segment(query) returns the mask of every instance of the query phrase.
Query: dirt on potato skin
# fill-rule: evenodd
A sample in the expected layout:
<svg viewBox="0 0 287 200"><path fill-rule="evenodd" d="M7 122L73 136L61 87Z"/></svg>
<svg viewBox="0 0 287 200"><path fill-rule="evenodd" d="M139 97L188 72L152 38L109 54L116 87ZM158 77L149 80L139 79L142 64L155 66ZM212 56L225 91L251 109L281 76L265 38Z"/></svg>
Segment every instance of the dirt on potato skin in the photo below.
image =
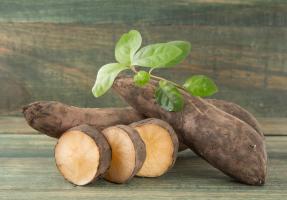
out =
<svg viewBox="0 0 287 200"><path fill-rule="evenodd" d="M217 169L243 183L253 185L264 185L267 172L267 156L264 138L253 128L248 124L241 120L219 109L215 106L199 98L185 95L185 105L183 111L179 112L169 112L160 107L157 103L154 97L155 86L151 84L141 88L135 86L131 77L119 77L114 81L113 89L129 104L140 113L146 116L162 119L171 124L175 129L182 141L198 155L204 159ZM202 112L196 111L195 106Z"/></svg>
<svg viewBox="0 0 287 200"><path fill-rule="evenodd" d="M218 108L229 114L234 116L248 124L253 128L263 137L264 137L264 134L262 130L261 126L255 117L245 109L238 105L234 103L222 100L214 99L206 99L204 100L211 104L212 104Z"/></svg>
<svg viewBox="0 0 287 200"><path fill-rule="evenodd" d="M53 101L38 101L40 102L35 102L23 107L23 113L26 120L29 125L33 128L51 137L58 138L66 131L69 129L82 124L86 124L94 127L100 130L110 126L121 124L127 125L135 121L138 121L145 118L135 110L130 107L122 108L81 108L67 105L59 102Z"/></svg>

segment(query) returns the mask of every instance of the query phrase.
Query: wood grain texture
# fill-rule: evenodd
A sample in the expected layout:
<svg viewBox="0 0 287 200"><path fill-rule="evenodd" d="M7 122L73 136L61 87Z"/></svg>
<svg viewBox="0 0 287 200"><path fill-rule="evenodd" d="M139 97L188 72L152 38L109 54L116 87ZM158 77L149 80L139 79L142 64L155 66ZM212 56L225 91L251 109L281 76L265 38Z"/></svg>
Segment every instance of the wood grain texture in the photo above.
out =
<svg viewBox="0 0 287 200"><path fill-rule="evenodd" d="M286 150L287 137L267 137L267 145L269 157L269 171L268 180L265 186L261 187L249 186L237 183L210 166L204 161L188 151L181 153L173 169L164 176L157 178L135 178L128 184L120 185L109 183L103 180L98 181L94 184L86 187L75 187L63 179L57 170L53 158L53 150L56 140L45 136L33 135L0 135L0 176L1 180L0 189L0 198L3 199L23 200L27 199L31 200L36 199L96 199L160 199L211 199L215 198L222 199L283 199L287 197L287 180L286 165L287 163Z"/></svg>
<svg viewBox="0 0 287 200"><path fill-rule="evenodd" d="M0 116L0 134L37 134L38 132L29 126L26 121L23 117L18 117L4 116Z"/></svg>
<svg viewBox="0 0 287 200"><path fill-rule="evenodd" d="M120 106L125 104L110 92L103 97L96 99L91 95L91 88L96 77L97 70L104 64L114 61L114 45L120 35L132 28L137 29L143 34L144 44L174 40L189 40L192 44L192 52L186 61L175 69L164 70L159 74L180 82L190 74L205 74L211 76L221 88L216 97L236 102L261 117L287 117L287 90L286 86L287 78L287 46L286 42L287 36L287 2L283 0L252 0L248 1L242 0L231 1L223 0L180 0L176 1L168 0L142 0L138 1L128 0L95 1L89 0L78 1L74 0L25 0L1 0L0 17L0 114L19 114L19 109L22 105L35 100L58 100L79 106L99 107L108 106Z"/></svg>

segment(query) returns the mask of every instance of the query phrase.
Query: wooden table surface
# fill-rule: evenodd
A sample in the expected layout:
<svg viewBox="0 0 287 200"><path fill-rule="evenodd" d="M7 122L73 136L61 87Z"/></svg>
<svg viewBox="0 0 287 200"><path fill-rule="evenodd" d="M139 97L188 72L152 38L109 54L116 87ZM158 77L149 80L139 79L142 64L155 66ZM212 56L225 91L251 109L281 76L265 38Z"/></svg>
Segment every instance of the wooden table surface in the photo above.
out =
<svg viewBox="0 0 287 200"><path fill-rule="evenodd" d="M99 180L95 184L84 187L75 187L64 180L54 164L53 150L56 140L39 134L27 126L22 117L8 117L3 115L19 115L20 108L25 104L40 100L55 100L79 107L108 107L125 105L114 93L110 92L102 97L95 99L90 92L99 68L106 63L114 62L114 46L120 35L132 29L139 30L143 37L143 45L174 40L185 40L192 43L192 52L178 67L162 70L159 75L180 83L193 74L203 74L212 77L221 90L213 98L223 99L237 103L257 116L268 117L287 117L287 41L287 0L111 0L0 0L0 160L0 200L5 199L53 200L58 199L134 199L232 199L287 199L287 118L260 118L266 136L269 158L269 170L267 184L262 187L248 186L237 183L209 165L190 151L180 153L174 168L162 177L152 179L146 178L134 178L129 184L119 185Z"/></svg>
<svg viewBox="0 0 287 200"><path fill-rule="evenodd" d="M249 186L238 183L224 175L188 150L179 154L178 159L173 169L163 176L158 178L134 178L127 184L115 184L100 180L91 185L83 187L76 187L64 180L58 171L54 163L53 150L56 140L43 135L38 134L33 130L27 126L22 118L10 117L0 117L0 199L26 200L42 199L40 200L69 199L140 199L222 199L278 199L282 200L287 198L287 132L286 125L287 119L260 119L267 136L266 140L269 159L269 169L267 183L263 186Z"/></svg>

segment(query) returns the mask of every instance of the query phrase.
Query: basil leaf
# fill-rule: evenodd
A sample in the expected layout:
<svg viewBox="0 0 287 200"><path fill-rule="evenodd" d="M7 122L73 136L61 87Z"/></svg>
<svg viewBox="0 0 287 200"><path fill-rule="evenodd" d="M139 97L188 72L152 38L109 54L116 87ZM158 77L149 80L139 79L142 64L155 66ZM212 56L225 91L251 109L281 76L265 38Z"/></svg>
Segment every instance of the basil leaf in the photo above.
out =
<svg viewBox="0 0 287 200"><path fill-rule="evenodd" d="M181 94L175 86L171 84L166 81L160 81L159 83L159 87L156 89L155 94L155 98L157 103L163 108L168 111L176 111L174 112L181 111L183 108L184 104L184 100Z"/></svg>
<svg viewBox="0 0 287 200"><path fill-rule="evenodd" d="M167 43L175 46L181 49L182 51L182 53L180 54L174 59L165 66L170 67L171 67L176 65L182 62L189 54L191 50L191 44L189 42L185 41L172 41Z"/></svg>
<svg viewBox="0 0 287 200"><path fill-rule="evenodd" d="M131 61L131 60L136 52L140 47L142 42L142 40L141 36L139 32L135 30L132 30L127 33L123 34L117 43L115 49L115 57L118 62L123 64L130 65Z"/></svg>
<svg viewBox="0 0 287 200"><path fill-rule="evenodd" d="M126 69L128 69L129 68L125 65L118 63L109 63L111 64L107 64L101 67L97 74L96 82L95 83L92 89L92 92L95 97L97 97L101 96L108 91L111 87L114 81L114 80L120 72Z"/></svg>
<svg viewBox="0 0 287 200"><path fill-rule="evenodd" d="M206 76L202 75L194 75L186 80L183 86L184 87L186 88L188 92L194 96L198 96L203 97L210 96L214 94L218 91L218 89L215 83L210 79Z"/></svg>
<svg viewBox="0 0 287 200"><path fill-rule="evenodd" d="M142 87L147 84L150 80L150 74L145 71L140 71L138 72L136 73L138 74L135 74L133 79L136 86Z"/></svg>
<svg viewBox="0 0 287 200"><path fill-rule="evenodd" d="M132 63L132 65L136 65L144 67L158 68L162 67L166 67L166 65L180 55L182 51L181 49L173 45L165 43L159 43L157 44L149 45L142 48L137 52L133 58Z"/></svg>

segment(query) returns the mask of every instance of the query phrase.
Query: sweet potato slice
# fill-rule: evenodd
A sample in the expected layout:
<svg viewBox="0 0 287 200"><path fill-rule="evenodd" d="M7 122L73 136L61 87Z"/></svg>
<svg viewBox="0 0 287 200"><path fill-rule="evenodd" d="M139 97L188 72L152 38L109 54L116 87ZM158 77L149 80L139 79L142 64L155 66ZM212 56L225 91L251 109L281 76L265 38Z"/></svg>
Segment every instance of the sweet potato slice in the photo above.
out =
<svg viewBox="0 0 287 200"><path fill-rule="evenodd" d="M111 152L110 147L104 136L99 132L95 129L90 127L87 125L80 125L82 126L75 127L67 131L61 136L56 145L55 150L55 156L56 164L61 174L70 182L76 185L85 185L90 183L96 180L96 178L103 174L106 171L110 164L111 158Z"/></svg>
<svg viewBox="0 0 287 200"><path fill-rule="evenodd" d="M145 144L136 130L128 126L118 125L107 128L102 131L107 140L111 147L112 153L112 158L110 167L104 175L105 179L111 182L118 183L123 183L127 182L139 171L143 164L145 160L146 156L146 151Z"/></svg>
<svg viewBox="0 0 287 200"><path fill-rule="evenodd" d="M146 159L142 167L137 174L137 176L148 177L157 177L162 175L166 172L172 167L175 162L178 150L179 143L176 134L172 128L169 124L161 120L157 119L150 118L138 122L132 123L130 126L134 128L138 131L146 146Z"/></svg>

